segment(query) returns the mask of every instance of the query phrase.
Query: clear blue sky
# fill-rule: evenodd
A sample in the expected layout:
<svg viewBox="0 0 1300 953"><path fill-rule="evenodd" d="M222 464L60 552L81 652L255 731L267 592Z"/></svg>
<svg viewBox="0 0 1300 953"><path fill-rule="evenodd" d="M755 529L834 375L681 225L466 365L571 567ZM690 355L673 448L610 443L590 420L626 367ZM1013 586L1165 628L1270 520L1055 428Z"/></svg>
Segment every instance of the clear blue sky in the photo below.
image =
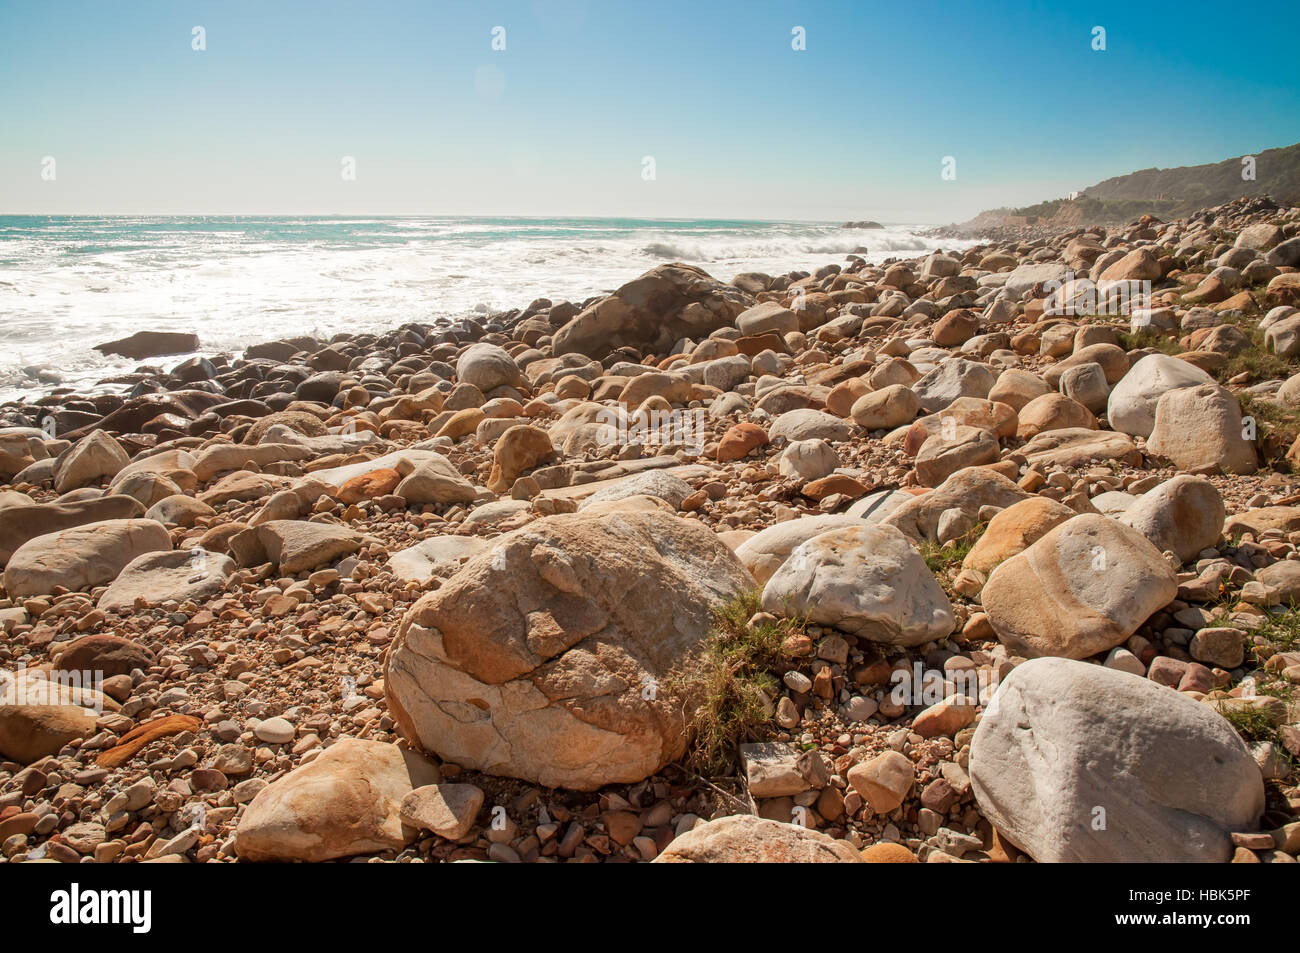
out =
<svg viewBox="0 0 1300 953"><path fill-rule="evenodd" d="M0 213L502 214L954 221L989 206L1031 204L1130 170L1214 161L1300 141L1294 2L1211 3L767 2L533 0L520 3L250 0L228 2L0 0ZM944 156L956 158L956 181L939 178ZM1091 50L1093 26L1106 28L1106 51ZM206 51L191 49L195 25L206 30ZM795 26L806 30L806 51L790 48ZM355 157L356 181L341 176L343 156ZM495 26L505 27L506 51L491 49ZM45 156L55 157L55 181L40 178ZM644 156L655 157L655 181L642 179Z"/></svg>

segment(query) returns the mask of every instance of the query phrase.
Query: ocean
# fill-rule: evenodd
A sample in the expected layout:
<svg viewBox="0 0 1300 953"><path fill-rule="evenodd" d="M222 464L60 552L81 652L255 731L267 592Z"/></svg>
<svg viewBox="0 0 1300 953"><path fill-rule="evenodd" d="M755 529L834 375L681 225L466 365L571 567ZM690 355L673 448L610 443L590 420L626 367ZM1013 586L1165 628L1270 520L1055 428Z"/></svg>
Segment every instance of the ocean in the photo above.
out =
<svg viewBox="0 0 1300 953"><path fill-rule="evenodd" d="M922 238L916 226L888 225L882 229L845 229L841 224L761 221L449 217L80 217L0 216L0 401L35 397L58 385L93 391L99 379L129 370L141 362L101 355L91 347L141 330L192 331L200 337L202 355L237 351L251 343L305 333L326 338L336 332L384 331L413 320L426 323L524 306L538 297L578 301L611 290L659 263L684 260L725 281L746 270L779 273L840 262L853 251L872 261L915 256L935 247L958 248L962 243ZM149 361L167 368L185 359L181 354Z"/></svg>

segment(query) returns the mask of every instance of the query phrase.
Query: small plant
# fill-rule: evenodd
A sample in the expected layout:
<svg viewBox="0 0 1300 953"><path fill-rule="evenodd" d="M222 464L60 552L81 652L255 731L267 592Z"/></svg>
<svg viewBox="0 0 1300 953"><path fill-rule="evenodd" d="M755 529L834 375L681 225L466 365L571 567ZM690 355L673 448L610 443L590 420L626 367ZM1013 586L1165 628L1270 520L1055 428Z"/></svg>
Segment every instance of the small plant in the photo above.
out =
<svg viewBox="0 0 1300 953"><path fill-rule="evenodd" d="M1273 401L1263 399L1243 392L1239 397L1243 415L1253 418L1256 423L1256 443L1269 466L1279 470L1290 470L1290 465L1286 458L1287 453L1300 435L1300 421L1294 411Z"/></svg>
<svg viewBox="0 0 1300 953"><path fill-rule="evenodd" d="M775 670L784 656L783 644L788 637L803 631L803 621L793 618L761 620L751 626L750 619L761 610L760 593L752 590L713 608L713 630L696 665L690 673L676 672L668 678L671 686L685 697L698 697L703 700L689 728L694 740L686 764L706 777L730 774L735 767L739 744L762 738L771 716L771 706L780 693Z"/></svg>
<svg viewBox="0 0 1300 953"><path fill-rule="evenodd" d="M1133 332L1119 332L1118 338L1123 348L1127 351L1138 350L1148 348L1155 348L1167 354L1177 354L1181 351L1176 340L1151 328L1147 327Z"/></svg>
<svg viewBox="0 0 1300 953"><path fill-rule="evenodd" d="M1265 343L1265 332L1260 330L1256 319L1246 320L1234 317L1226 319L1225 323L1234 325L1250 339L1250 345L1229 359L1219 373L1220 380L1225 381L1246 372L1252 382L1265 380L1286 379L1300 370L1294 363L1267 350Z"/></svg>
<svg viewBox="0 0 1300 953"><path fill-rule="evenodd" d="M1219 712L1248 744L1270 741L1277 743L1279 739L1279 733L1269 713L1261 708L1243 707L1228 708L1219 706Z"/></svg>
<svg viewBox="0 0 1300 953"><path fill-rule="evenodd" d="M1262 637L1273 646L1276 652L1293 651L1300 647L1300 608L1293 601L1286 611L1276 615L1270 614L1265 622L1251 630L1253 635Z"/></svg>
<svg viewBox="0 0 1300 953"><path fill-rule="evenodd" d="M943 544L927 541L922 543L919 550L928 568L942 581L946 575L960 569L961 564L987 528L987 523L979 523L963 536Z"/></svg>

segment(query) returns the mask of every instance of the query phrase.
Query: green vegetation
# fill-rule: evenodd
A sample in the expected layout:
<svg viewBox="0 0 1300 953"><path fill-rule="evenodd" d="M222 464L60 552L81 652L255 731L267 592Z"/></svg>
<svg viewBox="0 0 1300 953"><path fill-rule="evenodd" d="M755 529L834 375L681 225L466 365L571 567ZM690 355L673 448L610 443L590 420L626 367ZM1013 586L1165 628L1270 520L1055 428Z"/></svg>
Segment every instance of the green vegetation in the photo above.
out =
<svg viewBox="0 0 1300 953"><path fill-rule="evenodd" d="M1267 380L1285 379L1300 371L1300 366L1269 351L1265 345L1265 332L1259 329L1259 316L1241 317L1225 317L1225 323L1233 325L1250 339L1250 345L1236 355L1231 357L1219 373L1220 380L1225 381L1246 372L1251 383Z"/></svg>
<svg viewBox="0 0 1300 953"><path fill-rule="evenodd" d="M1236 708L1218 707L1220 713L1247 743L1252 744L1269 741L1280 744L1280 736L1272 717L1268 712L1260 708Z"/></svg>
<svg viewBox="0 0 1300 953"><path fill-rule="evenodd" d="M1300 423L1295 412L1273 401L1262 399L1250 394L1240 394L1243 415L1254 417L1260 444L1279 447L1283 456L1300 434Z"/></svg>
<svg viewBox="0 0 1300 953"><path fill-rule="evenodd" d="M956 574L965 558L987 528L987 523L979 523L965 535L941 545L935 542L926 541L921 544L920 552L928 567L942 582L949 581L945 577Z"/></svg>
<svg viewBox="0 0 1300 953"><path fill-rule="evenodd" d="M1255 683L1257 698L1269 697L1286 702L1293 696L1296 687L1276 673L1267 671L1264 664L1271 655L1300 648L1300 609L1293 601L1284 612L1269 615L1263 623L1251 630L1252 639L1249 648L1256 661L1256 668L1249 676ZM1249 744L1271 741L1284 753L1276 714L1263 707L1227 707L1215 705L1217 709ZM1256 636L1265 640L1265 645L1258 645L1252 640Z"/></svg>
<svg viewBox="0 0 1300 953"><path fill-rule="evenodd" d="M1261 637L1271 644L1276 652L1292 651L1300 648L1300 607L1292 603L1285 612L1275 615L1270 614L1267 620L1261 625L1252 630L1252 635Z"/></svg>
<svg viewBox="0 0 1300 953"><path fill-rule="evenodd" d="M1171 355L1182 353L1177 340L1150 327L1146 327L1134 332L1125 331L1119 332L1117 336L1121 346L1127 351L1149 348L1154 348Z"/></svg>
<svg viewBox="0 0 1300 953"><path fill-rule="evenodd" d="M729 774L735 768L738 744L762 738L771 716L772 700L779 696L779 685L773 671L782 659L785 638L803 632L804 624L800 619L768 619L751 626L749 620L761 610L759 591L753 591L713 608L714 627L698 663L687 673L675 673L668 682L685 697L702 697L702 703L690 727L694 742L686 763L706 777Z"/></svg>

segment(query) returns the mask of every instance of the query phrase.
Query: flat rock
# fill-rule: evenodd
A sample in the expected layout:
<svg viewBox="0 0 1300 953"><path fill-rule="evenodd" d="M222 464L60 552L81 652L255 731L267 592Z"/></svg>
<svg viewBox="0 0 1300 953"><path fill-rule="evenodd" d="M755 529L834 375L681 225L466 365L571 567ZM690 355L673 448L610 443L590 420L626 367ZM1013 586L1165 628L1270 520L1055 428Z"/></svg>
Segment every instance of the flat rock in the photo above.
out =
<svg viewBox="0 0 1300 953"><path fill-rule="evenodd" d="M78 526L31 539L18 548L7 563L4 576L6 590L10 596L19 597L51 594L55 587L62 586L73 591L113 581L128 563L146 553L171 550L171 539L163 525L148 519L114 519Z"/></svg>
<svg viewBox="0 0 1300 953"><path fill-rule="evenodd" d="M485 793L475 785L442 783L417 787L403 798L399 811L402 821L410 827L429 831L443 838L454 841L464 838L472 828L485 799Z"/></svg>
<svg viewBox="0 0 1300 953"><path fill-rule="evenodd" d="M344 738L325 750L315 760L264 787L253 799L238 822L235 848L242 861L319 861L402 848L414 839L418 830L402 822L399 809L403 800L413 789L439 782L437 769L419 754L391 744Z"/></svg>
<svg viewBox="0 0 1300 953"><path fill-rule="evenodd" d="M138 501L128 496L106 496L99 498L60 503L46 503L0 510L0 566L4 566L16 550L29 540L77 526L111 520L136 518L144 515L146 508Z"/></svg>
<svg viewBox="0 0 1300 953"><path fill-rule="evenodd" d="M200 603L223 591L228 578L235 570L235 563L229 556L205 551L178 550L145 553L126 565L98 601L97 608L106 611L130 612L139 598L150 606L169 601L183 602L191 600Z"/></svg>
<svg viewBox="0 0 1300 953"><path fill-rule="evenodd" d="M453 570L459 567L462 561L480 553L490 546L489 541L476 537L451 535L432 537L391 555L387 566L397 578L405 582L426 583L436 575L442 574L443 570Z"/></svg>
<svg viewBox="0 0 1300 953"><path fill-rule="evenodd" d="M857 514L830 514L802 517L777 523L750 537L735 548L736 556L759 584L765 584L789 556L794 549L811 538L833 529L858 526L863 522Z"/></svg>
<svg viewBox="0 0 1300 953"><path fill-rule="evenodd" d="M675 838L653 863L860 863L861 858L852 846L820 832L802 826L764 819L751 815L733 815L706 822Z"/></svg>
<svg viewBox="0 0 1300 953"><path fill-rule="evenodd" d="M299 520L271 520L239 533L231 539L231 551L241 566L250 566L269 561L277 565L281 574L290 575L319 568L357 551L367 541L365 537L345 525Z"/></svg>
<svg viewBox="0 0 1300 953"><path fill-rule="evenodd" d="M127 337L95 345L94 349L106 355L118 355L137 360L153 357L194 352L199 348L200 342L196 333L183 332L139 331Z"/></svg>
<svg viewBox="0 0 1300 953"><path fill-rule="evenodd" d="M592 493L579 503L580 510L593 504L621 500L639 496L649 496L664 500L676 510L694 490L689 483L679 477L662 470L653 470L625 477Z"/></svg>

